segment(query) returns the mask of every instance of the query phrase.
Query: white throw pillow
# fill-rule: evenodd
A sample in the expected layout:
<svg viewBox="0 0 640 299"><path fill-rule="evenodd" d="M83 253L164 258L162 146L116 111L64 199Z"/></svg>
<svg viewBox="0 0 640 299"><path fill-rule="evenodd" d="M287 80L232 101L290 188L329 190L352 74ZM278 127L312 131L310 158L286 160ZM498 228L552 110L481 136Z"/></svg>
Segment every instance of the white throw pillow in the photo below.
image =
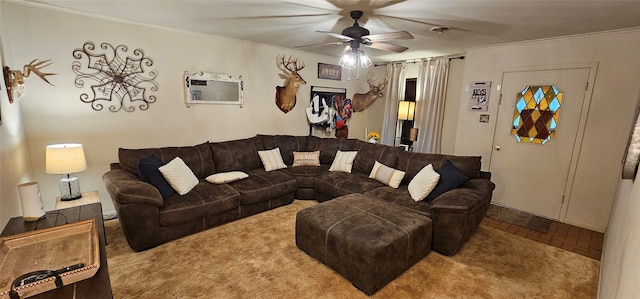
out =
<svg viewBox="0 0 640 299"><path fill-rule="evenodd" d="M208 182L216 184L222 184L231 182L243 179L248 177L249 175L247 173L240 171L231 171L229 172L218 173L208 176L206 179Z"/></svg>
<svg viewBox="0 0 640 299"><path fill-rule="evenodd" d="M357 151L342 151L338 150L333 161L329 171L345 172L350 173L352 168L353 162L357 154Z"/></svg>
<svg viewBox="0 0 640 299"><path fill-rule="evenodd" d="M405 172L394 169L376 161L369 176L369 178L375 179L393 188L398 188L403 178L404 178Z"/></svg>
<svg viewBox="0 0 640 299"><path fill-rule="evenodd" d="M259 151L258 152L264 166L265 171L270 171L284 168L288 167L284 163L281 155L279 147L278 147L271 150Z"/></svg>
<svg viewBox="0 0 640 299"><path fill-rule="evenodd" d="M176 157L168 163L158 168L158 169L162 174L167 181L180 195L184 195L193 189L199 182L198 178L194 174L191 170L180 157Z"/></svg>
<svg viewBox="0 0 640 299"><path fill-rule="evenodd" d="M408 190L412 198L416 201L420 201L427 197L430 192L435 188L439 181L440 176L433 168L432 164L429 164L417 173L411 181L408 186Z"/></svg>

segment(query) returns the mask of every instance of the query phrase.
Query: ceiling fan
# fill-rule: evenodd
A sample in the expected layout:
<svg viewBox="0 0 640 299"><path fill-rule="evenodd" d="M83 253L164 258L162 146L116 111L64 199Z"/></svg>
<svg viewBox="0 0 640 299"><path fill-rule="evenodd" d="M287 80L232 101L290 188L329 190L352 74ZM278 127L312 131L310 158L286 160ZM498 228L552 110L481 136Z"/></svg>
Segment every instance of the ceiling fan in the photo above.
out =
<svg viewBox="0 0 640 299"><path fill-rule="evenodd" d="M413 37L408 31L403 31L375 34L371 35L369 30L359 25L358 20L362 17L363 12L359 10L350 11L351 18L354 19L354 24L350 27L344 29L341 34L325 31L316 31L322 33L324 33L342 40L338 42L331 42L295 47L297 48L330 45L337 45L348 44L352 51L357 52L361 44L362 45L375 49L400 53L408 49L407 47L386 43L386 41L404 39L413 39Z"/></svg>

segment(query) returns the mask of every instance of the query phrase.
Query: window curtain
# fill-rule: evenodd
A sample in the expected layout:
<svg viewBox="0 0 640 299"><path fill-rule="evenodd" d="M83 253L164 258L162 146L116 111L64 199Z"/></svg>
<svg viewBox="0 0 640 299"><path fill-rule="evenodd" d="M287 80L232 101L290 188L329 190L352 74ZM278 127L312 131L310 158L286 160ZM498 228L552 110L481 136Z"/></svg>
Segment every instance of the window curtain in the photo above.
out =
<svg viewBox="0 0 640 299"><path fill-rule="evenodd" d="M404 99L405 91L405 74L406 62L401 63L391 63L387 64L387 71L386 75L389 80L387 91L385 95L383 128L381 134L381 142L382 144L394 146L396 143L396 138L398 127L398 102Z"/></svg>
<svg viewBox="0 0 640 299"><path fill-rule="evenodd" d="M449 62L447 58L434 59L424 60L420 67L417 80L415 121L414 126L419 129L417 140L414 144L414 151L426 153L433 153L437 154L441 153L441 136L443 123L447 82L448 78Z"/></svg>

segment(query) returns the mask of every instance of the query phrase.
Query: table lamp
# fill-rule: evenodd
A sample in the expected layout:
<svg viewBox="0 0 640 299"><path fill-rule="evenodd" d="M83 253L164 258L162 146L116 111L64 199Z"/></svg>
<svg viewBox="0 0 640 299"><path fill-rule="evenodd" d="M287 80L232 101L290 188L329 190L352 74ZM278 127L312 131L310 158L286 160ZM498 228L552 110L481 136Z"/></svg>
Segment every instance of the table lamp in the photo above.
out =
<svg viewBox="0 0 640 299"><path fill-rule="evenodd" d="M46 147L45 172L49 174L62 174L63 176L59 181L59 185L62 201L67 201L81 198L79 179L71 174L86 170L87 166L82 144L67 143L69 144L61 144L47 145Z"/></svg>

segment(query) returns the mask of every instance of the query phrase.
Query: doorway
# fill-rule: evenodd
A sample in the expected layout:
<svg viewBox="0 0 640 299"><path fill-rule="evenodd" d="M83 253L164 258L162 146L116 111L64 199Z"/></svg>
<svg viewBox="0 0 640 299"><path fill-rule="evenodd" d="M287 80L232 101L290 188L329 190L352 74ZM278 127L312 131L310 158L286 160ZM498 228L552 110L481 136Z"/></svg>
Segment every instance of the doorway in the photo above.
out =
<svg viewBox="0 0 640 299"><path fill-rule="evenodd" d="M570 193L583 131L589 103L588 92L594 76L589 76L595 66L593 65L555 67L504 71L501 86L501 95L496 124L490 167L492 178L496 185L492 203L547 218L562 221L562 211L566 209Z"/></svg>

